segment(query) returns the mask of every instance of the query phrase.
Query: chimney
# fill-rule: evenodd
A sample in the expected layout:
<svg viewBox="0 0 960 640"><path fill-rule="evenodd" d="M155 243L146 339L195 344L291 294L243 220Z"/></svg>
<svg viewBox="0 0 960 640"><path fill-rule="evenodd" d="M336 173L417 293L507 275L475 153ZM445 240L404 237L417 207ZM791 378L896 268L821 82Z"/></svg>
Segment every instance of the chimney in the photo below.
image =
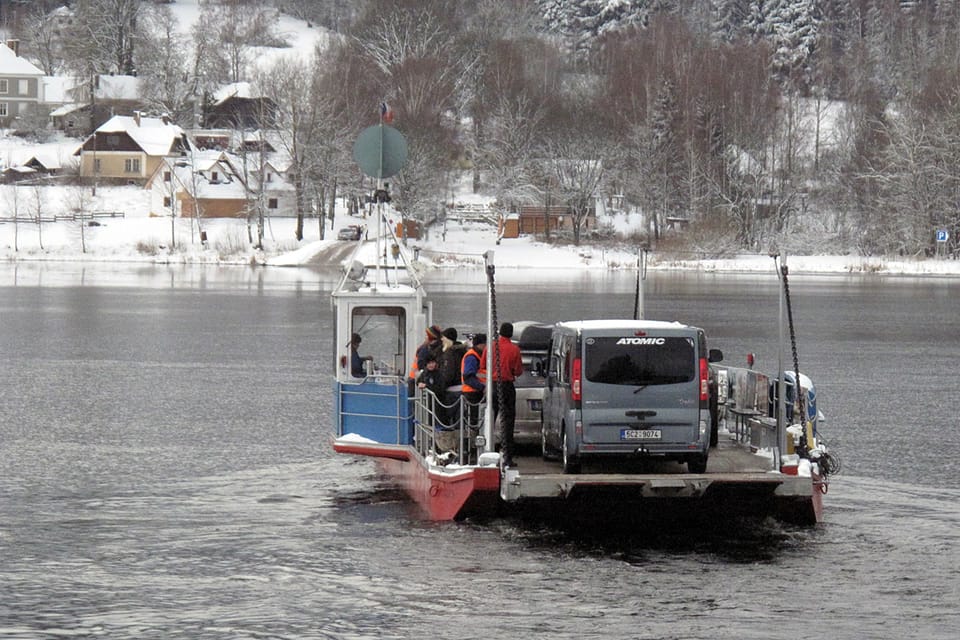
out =
<svg viewBox="0 0 960 640"><path fill-rule="evenodd" d="M136 125L138 128L141 124L141 112L139 111L134 111L133 117Z"/></svg>
<svg viewBox="0 0 960 640"><path fill-rule="evenodd" d="M19 56L19 39L8 39L5 44L9 48L14 52L15 56Z"/></svg>

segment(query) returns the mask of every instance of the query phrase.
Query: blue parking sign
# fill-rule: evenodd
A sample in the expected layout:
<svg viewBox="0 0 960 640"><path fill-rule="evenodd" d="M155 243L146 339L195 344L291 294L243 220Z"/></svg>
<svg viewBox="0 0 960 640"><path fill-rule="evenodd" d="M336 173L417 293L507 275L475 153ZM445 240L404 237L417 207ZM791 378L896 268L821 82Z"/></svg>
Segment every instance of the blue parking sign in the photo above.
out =
<svg viewBox="0 0 960 640"><path fill-rule="evenodd" d="M947 230L943 229L938 229L936 233L937 242L947 242L949 234Z"/></svg>

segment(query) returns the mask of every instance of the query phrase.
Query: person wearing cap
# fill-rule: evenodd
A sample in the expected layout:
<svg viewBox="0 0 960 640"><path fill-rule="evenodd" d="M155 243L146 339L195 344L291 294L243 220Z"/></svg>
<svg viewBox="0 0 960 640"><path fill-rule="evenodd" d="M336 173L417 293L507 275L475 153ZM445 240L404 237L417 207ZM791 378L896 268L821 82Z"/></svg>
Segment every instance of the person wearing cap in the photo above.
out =
<svg viewBox="0 0 960 640"><path fill-rule="evenodd" d="M373 356L360 356L358 352L358 348L362 341L361 335L353 333L349 344L351 351L351 375L354 377L366 377L366 371L364 362L373 360Z"/></svg>
<svg viewBox="0 0 960 640"><path fill-rule="evenodd" d="M513 382L524 372L520 348L512 342L513 324L504 321L499 330L499 336L493 344L493 368L489 376L494 385L493 418L495 424L500 411L501 445L501 453L504 466L512 466L515 449L514 438L514 427L516 411L516 390Z"/></svg>
<svg viewBox="0 0 960 640"><path fill-rule="evenodd" d="M440 340L442 329L437 325L432 325L426 328L425 337L424 341L417 347L409 372L408 377L412 380L416 379L419 371L423 369L429 355L439 353L441 347Z"/></svg>
<svg viewBox="0 0 960 640"><path fill-rule="evenodd" d="M439 353L441 348L440 338L443 330L437 325L432 325L426 328L426 336L424 342L418 346L408 374L409 386L409 396L413 396L416 383L419 373L425 366L428 358L432 357L435 359Z"/></svg>
<svg viewBox="0 0 960 640"><path fill-rule="evenodd" d="M483 399L484 395L487 375L484 351L487 336L483 333L474 335L469 348L462 359L461 368L462 395L467 403L467 410L469 426L476 427L479 423L479 405Z"/></svg>
<svg viewBox="0 0 960 640"><path fill-rule="evenodd" d="M443 401L445 405L444 421L449 427L457 424L459 413L457 400L459 399L461 379L461 363L466 350L465 346L458 340L458 331L452 327L448 327L441 334L441 351L438 357L438 362L441 378L446 389L446 395Z"/></svg>

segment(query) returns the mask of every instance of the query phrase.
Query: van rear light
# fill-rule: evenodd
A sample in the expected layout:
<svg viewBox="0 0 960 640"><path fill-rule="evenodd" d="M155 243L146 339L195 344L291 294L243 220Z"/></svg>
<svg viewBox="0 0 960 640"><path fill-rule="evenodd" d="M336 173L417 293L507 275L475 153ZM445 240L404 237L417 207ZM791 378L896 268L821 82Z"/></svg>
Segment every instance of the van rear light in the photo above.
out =
<svg viewBox="0 0 960 640"><path fill-rule="evenodd" d="M572 371L572 399L575 401L581 401L581 358L575 358L573 362Z"/></svg>
<svg viewBox="0 0 960 640"><path fill-rule="evenodd" d="M705 402L709 400L709 381L708 360L705 358L700 358L699 362L700 376L700 401Z"/></svg>

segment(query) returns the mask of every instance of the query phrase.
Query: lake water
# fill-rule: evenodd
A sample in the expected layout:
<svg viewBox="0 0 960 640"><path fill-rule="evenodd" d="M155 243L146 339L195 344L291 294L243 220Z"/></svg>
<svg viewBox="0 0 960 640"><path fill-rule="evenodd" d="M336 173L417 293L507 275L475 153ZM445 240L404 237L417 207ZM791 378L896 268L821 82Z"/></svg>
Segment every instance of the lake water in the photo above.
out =
<svg viewBox="0 0 960 640"><path fill-rule="evenodd" d="M826 522L811 529L749 519L716 523L708 529L585 530L505 519L440 524L421 521L405 497L377 474L372 461L334 455L330 449L331 290L335 275L300 269L25 265L0 268L0 638L513 638L955 638L960 636L960 437L956 415L960 280L797 276L791 282L800 366L817 384L824 434L844 465L825 498ZM646 283L646 317L698 324L734 365L753 351L760 369L775 370L778 354L776 277L651 273ZM499 320L631 317L635 284L633 274L527 273L505 270L497 275ZM432 275L427 282L438 324L474 329L485 308L482 273Z"/></svg>

